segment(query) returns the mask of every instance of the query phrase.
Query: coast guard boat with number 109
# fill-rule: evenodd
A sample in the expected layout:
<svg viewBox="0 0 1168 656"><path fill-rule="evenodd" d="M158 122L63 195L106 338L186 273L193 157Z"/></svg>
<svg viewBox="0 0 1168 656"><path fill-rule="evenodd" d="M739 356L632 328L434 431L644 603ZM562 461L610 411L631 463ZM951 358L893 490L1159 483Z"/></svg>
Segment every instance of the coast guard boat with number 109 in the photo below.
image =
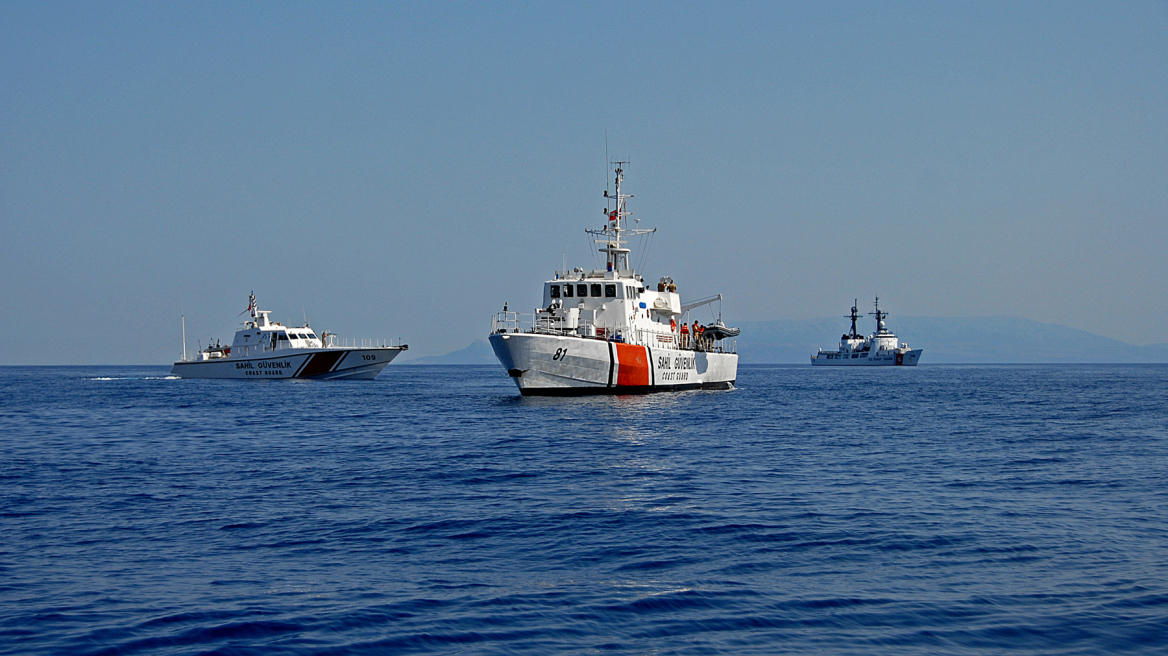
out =
<svg viewBox="0 0 1168 656"><path fill-rule="evenodd" d="M601 230L589 230L606 255L606 270L585 271L579 268L561 272L543 284L542 306L527 316L505 310L494 317L489 340L498 359L524 395L568 395L598 393L624 393L694 389L728 389L735 385L738 359L733 339L740 330L726 327L719 319L704 326L687 324L689 311L721 300L721 294L683 304L671 278L662 278L655 288L647 287L641 276L630 267L625 236L645 235L656 231L626 229L627 199L633 196L622 194L623 162L616 162L616 196L603 193L616 207L605 210L605 224Z"/></svg>
<svg viewBox="0 0 1168 656"><path fill-rule="evenodd" d="M280 379L285 378L341 379L373 379L401 352L408 349L408 345L337 346L335 336L324 332L318 337L306 323L301 327L287 327L269 320L270 311L259 311L252 293L247 310L251 317L236 334L231 347L210 346L198 352L193 359L188 359L185 350L185 327L183 359L174 363L171 374L186 378Z"/></svg>

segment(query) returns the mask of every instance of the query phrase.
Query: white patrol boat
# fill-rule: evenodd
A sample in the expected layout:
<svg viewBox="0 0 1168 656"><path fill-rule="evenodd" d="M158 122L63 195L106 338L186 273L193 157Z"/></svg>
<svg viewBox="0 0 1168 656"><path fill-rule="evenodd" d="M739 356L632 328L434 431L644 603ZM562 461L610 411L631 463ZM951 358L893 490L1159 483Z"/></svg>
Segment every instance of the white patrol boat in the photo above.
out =
<svg viewBox="0 0 1168 656"><path fill-rule="evenodd" d="M907 343L898 343L897 336L887 329L884 320L889 314L879 310L877 296L875 303L876 312L868 314L876 316L877 332L866 338L857 333L856 322L859 317L857 308L858 300L851 309L851 331L842 335L838 350L834 352L824 352L821 348L816 355L811 356L811 364L817 366L916 366L923 349L910 349Z"/></svg>
<svg viewBox="0 0 1168 656"><path fill-rule="evenodd" d="M623 162L615 162L615 197L603 192L616 206L605 210L606 220L603 229L585 231L595 236L607 258L606 270L556 272L555 278L544 283L542 306L529 315L505 311L494 316L489 340L499 361L524 395L572 395L596 393L618 394L691 389L730 389L736 381L738 359L733 338L740 330L726 327L720 319L705 326L687 324L689 311L722 299L719 295L683 304L672 279L665 277L651 290L629 264L625 236L645 235L656 231L626 229L628 195L622 194Z"/></svg>
<svg viewBox="0 0 1168 656"><path fill-rule="evenodd" d="M171 374L184 378L276 379L287 378L342 379L373 379L401 352L408 349L408 345L337 345L336 336L325 332L319 336L306 324L300 327L287 327L269 320L270 311L259 311L253 293L249 298L250 318L236 334L231 346L212 345L196 353L194 358L188 359L185 348L185 321L184 326L184 351L182 360L174 363Z"/></svg>

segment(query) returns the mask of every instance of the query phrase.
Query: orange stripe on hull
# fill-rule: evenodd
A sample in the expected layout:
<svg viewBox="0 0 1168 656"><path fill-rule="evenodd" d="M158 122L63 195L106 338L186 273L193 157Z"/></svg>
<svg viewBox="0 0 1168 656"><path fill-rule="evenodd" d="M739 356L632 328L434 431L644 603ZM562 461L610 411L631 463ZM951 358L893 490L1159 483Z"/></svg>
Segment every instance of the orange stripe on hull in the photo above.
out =
<svg viewBox="0 0 1168 656"><path fill-rule="evenodd" d="M650 372L647 347L639 346L615 343L618 368L616 386L648 386L650 382Z"/></svg>

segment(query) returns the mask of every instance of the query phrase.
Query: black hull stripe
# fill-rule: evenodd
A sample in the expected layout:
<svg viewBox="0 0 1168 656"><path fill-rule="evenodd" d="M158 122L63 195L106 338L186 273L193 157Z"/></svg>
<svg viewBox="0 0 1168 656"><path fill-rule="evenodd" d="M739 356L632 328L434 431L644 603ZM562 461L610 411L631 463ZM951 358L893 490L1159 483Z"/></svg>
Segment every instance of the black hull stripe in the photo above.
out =
<svg viewBox="0 0 1168 656"><path fill-rule="evenodd" d="M322 374L327 373L331 370L345 352L341 351L334 351L314 354L310 362L305 365L296 377L310 377Z"/></svg>
<svg viewBox="0 0 1168 656"><path fill-rule="evenodd" d="M651 375L651 385L654 386L656 385L655 380L655 371L654 360L650 348L646 345L646 350L649 361L649 367Z"/></svg>
<svg viewBox="0 0 1168 656"><path fill-rule="evenodd" d="M293 375L292 378L299 377L300 373L312 360L315 356L315 354L311 354L301 365Z"/></svg>
<svg viewBox="0 0 1168 656"><path fill-rule="evenodd" d="M615 365L614 347L612 342L607 342L610 359L610 366L607 387L612 389L613 385L613 380Z"/></svg>

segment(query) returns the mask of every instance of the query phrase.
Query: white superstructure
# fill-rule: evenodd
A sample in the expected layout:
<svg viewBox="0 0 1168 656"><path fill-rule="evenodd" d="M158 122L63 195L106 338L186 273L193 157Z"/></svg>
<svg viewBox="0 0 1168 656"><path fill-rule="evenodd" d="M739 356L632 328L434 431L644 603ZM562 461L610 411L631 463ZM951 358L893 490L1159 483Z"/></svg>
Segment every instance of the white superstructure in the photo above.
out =
<svg viewBox="0 0 1168 656"><path fill-rule="evenodd" d="M733 339L739 332L716 320L702 327L688 315L691 310L722 300L719 295L683 304L672 279L665 276L655 286L649 285L629 266L626 237L655 232L626 228L628 195L622 194L623 162L615 162L616 196L603 193L616 207L605 210L605 226L598 230L588 230L606 255L606 269L560 271L543 285L542 305L529 315L505 310L494 317L489 340L499 361L514 379L522 395L535 395L640 392L691 389L728 389L735 385L738 359Z"/></svg>
<svg viewBox="0 0 1168 656"><path fill-rule="evenodd" d="M184 378L278 379L283 378L347 379L374 379L400 352L408 349L407 345L385 345L353 346L337 345L335 335L324 333L318 336L309 326L289 327L269 320L270 311L259 311L253 293L249 298L250 320L245 322L230 346L209 346L188 359L185 352L185 335L183 359L175 362L171 373Z"/></svg>
<svg viewBox="0 0 1168 656"><path fill-rule="evenodd" d="M811 365L822 366L916 366L923 349L912 350L907 343L899 343L896 335L887 329L885 321L889 313L880 311L877 297L875 303L875 312L868 314L876 316L877 332L865 338L856 331L856 322L859 317L857 306L859 300L851 307L851 331L842 335L838 350L831 352L826 352L821 349L816 355L811 356Z"/></svg>

